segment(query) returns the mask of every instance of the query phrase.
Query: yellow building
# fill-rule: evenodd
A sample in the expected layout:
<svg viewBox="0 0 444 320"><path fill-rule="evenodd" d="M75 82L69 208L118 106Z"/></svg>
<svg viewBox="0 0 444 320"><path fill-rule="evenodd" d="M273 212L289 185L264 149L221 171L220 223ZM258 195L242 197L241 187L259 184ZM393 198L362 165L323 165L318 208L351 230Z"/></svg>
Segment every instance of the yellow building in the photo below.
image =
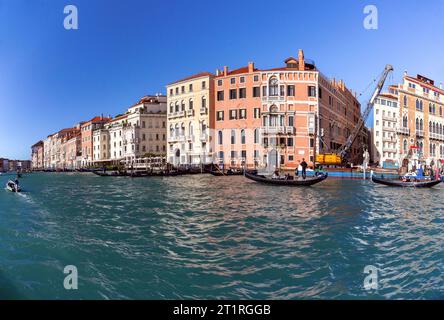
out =
<svg viewBox="0 0 444 320"><path fill-rule="evenodd" d="M182 165L189 165L210 164L213 160L213 141L211 133L214 126L214 75L207 72L202 72L167 85L167 119L168 137L167 158L168 162L177 166Z"/></svg>

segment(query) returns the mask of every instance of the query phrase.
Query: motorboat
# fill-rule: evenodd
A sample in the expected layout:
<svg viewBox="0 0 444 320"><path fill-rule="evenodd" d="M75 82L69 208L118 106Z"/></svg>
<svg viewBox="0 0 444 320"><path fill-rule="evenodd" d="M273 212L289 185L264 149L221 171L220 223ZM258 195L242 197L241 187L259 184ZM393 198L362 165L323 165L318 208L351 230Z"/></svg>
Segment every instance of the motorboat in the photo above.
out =
<svg viewBox="0 0 444 320"><path fill-rule="evenodd" d="M12 192L18 193L16 192L21 192L21 188L20 187L15 181L9 180L6 185L6 189Z"/></svg>

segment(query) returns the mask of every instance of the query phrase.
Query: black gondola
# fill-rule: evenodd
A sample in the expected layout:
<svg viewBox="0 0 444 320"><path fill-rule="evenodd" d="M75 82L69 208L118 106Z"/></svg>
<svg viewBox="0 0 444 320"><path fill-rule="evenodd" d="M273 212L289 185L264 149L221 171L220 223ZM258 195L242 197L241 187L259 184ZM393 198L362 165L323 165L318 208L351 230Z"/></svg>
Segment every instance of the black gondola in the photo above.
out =
<svg viewBox="0 0 444 320"><path fill-rule="evenodd" d="M293 180L289 179L277 179L269 178L263 175L254 174L252 173L246 172L245 177L251 180L258 182L275 185L290 186L310 186L318 183L323 181L328 178L328 173L323 173L313 177L308 177L305 179L297 179Z"/></svg>
<svg viewBox="0 0 444 320"><path fill-rule="evenodd" d="M438 179L429 181L409 181L391 180L379 178L372 176L372 182L388 186L399 187L404 187L425 188L430 188L442 182Z"/></svg>

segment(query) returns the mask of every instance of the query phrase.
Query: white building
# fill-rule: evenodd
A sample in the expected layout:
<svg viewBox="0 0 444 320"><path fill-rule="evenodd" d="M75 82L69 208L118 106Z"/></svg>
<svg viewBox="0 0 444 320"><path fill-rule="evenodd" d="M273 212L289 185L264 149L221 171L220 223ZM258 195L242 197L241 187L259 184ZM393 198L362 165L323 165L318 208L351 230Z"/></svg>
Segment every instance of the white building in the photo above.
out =
<svg viewBox="0 0 444 320"><path fill-rule="evenodd" d="M214 116L214 75L207 72L203 72L175 82L167 86L168 120L168 144L167 159L169 163L176 165L190 165L209 164L213 162L212 153L213 153L212 140L210 132L210 122Z"/></svg>
<svg viewBox="0 0 444 320"><path fill-rule="evenodd" d="M396 95L387 93L388 94L381 94L375 101L372 134L373 132L373 160L378 163L380 167L393 168L398 167L400 160L398 150L399 150L397 134L397 126L399 119L399 111L398 98Z"/></svg>
<svg viewBox="0 0 444 320"><path fill-rule="evenodd" d="M109 161L114 162L119 162L123 160L130 162L145 155L159 155L166 154L167 131L166 108L166 97L161 95L145 96L137 103L129 108L126 113L111 120L105 124L103 129L95 130L93 134L93 155L95 163L105 162Z"/></svg>

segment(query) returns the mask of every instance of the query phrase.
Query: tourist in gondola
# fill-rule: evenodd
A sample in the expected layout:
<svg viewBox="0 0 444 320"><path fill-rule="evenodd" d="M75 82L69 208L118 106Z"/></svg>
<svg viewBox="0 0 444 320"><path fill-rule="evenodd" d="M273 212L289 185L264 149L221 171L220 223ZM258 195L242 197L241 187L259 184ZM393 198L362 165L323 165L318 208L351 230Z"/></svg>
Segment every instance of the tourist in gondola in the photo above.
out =
<svg viewBox="0 0 444 320"><path fill-rule="evenodd" d="M303 157L301 164L300 164L302 168L302 178L305 179L306 179L306 169L308 165L305 161L305 160Z"/></svg>

